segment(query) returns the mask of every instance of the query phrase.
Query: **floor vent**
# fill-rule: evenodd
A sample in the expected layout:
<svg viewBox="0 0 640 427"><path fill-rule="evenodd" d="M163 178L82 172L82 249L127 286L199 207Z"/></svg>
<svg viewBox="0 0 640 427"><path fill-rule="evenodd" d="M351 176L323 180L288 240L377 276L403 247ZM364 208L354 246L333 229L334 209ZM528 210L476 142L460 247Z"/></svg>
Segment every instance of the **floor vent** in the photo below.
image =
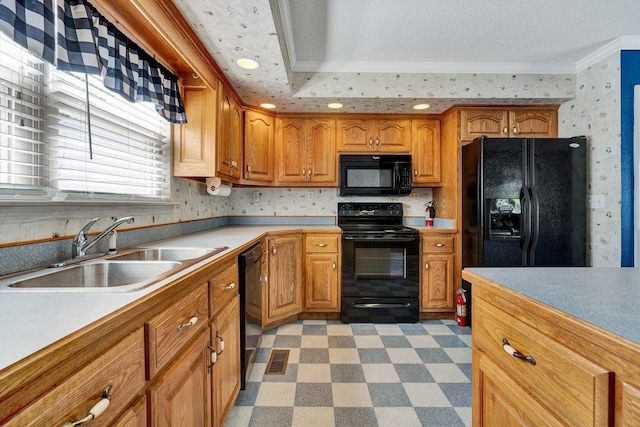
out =
<svg viewBox="0 0 640 427"><path fill-rule="evenodd" d="M290 350L272 350L266 369L265 375L284 375L286 371L288 358Z"/></svg>

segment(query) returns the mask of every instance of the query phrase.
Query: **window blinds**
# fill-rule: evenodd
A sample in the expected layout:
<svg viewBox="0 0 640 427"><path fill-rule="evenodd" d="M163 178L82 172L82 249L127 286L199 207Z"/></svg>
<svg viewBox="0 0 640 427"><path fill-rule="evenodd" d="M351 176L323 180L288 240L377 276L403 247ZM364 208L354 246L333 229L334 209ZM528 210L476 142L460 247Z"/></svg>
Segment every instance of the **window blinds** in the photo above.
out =
<svg viewBox="0 0 640 427"><path fill-rule="evenodd" d="M170 138L170 126L155 110L151 103L130 103L105 88L99 78L78 73L70 73L52 70L50 75L48 123L49 161L49 184L53 189L94 193L112 193L155 198L169 198L170 159L168 145ZM86 118L85 77L89 77L89 91L93 158L90 160Z"/></svg>
<svg viewBox="0 0 640 427"><path fill-rule="evenodd" d="M0 37L2 48L0 55L0 185L12 188L41 188L47 185L46 133L46 91L47 87L46 64L11 42L4 37Z"/></svg>

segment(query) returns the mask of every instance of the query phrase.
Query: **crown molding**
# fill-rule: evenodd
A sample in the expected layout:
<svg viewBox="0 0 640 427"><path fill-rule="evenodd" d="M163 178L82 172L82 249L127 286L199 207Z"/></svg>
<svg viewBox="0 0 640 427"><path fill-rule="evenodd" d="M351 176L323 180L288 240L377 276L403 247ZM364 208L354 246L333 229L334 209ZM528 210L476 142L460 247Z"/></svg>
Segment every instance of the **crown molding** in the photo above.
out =
<svg viewBox="0 0 640 427"><path fill-rule="evenodd" d="M623 50L640 50L640 35L636 35L632 36L623 36L616 39L586 56L582 59L576 62L575 67L575 72L578 73L585 70L594 65L602 61L608 57Z"/></svg>

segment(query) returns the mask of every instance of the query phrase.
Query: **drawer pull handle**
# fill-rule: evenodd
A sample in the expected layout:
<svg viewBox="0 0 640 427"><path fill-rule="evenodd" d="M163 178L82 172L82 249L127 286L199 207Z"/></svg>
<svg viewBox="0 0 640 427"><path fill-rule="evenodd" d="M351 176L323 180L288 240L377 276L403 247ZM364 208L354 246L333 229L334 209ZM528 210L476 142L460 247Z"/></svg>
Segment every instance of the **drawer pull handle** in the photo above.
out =
<svg viewBox="0 0 640 427"><path fill-rule="evenodd" d="M217 334L216 335L216 336L219 342L218 349L219 347L219 350L217 354L218 355L222 354L224 352L224 348L225 346L223 337Z"/></svg>
<svg viewBox="0 0 640 427"><path fill-rule="evenodd" d="M236 285L235 282L231 282L229 285L225 286L222 287L222 290L227 291L225 290L230 290L234 289Z"/></svg>
<svg viewBox="0 0 640 427"><path fill-rule="evenodd" d="M433 246L436 247L445 247L446 245L442 243L434 243Z"/></svg>
<svg viewBox="0 0 640 427"><path fill-rule="evenodd" d="M327 247L328 245L324 243L320 243L318 244L314 244L314 246L323 247Z"/></svg>
<svg viewBox="0 0 640 427"><path fill-rule="evenodd" d="M207 342L207 347L210 352L211 365L208 367L212 367L217 361L218 354L215 349L211 346L210 342Z"/></svg>
<svg viewBox="0 0 640 427"><path fill-rule="evenodd" d="M181 324L177 327L178 331L180 331L186 327L195 325L196 324L198 320L197 316L193 315L189 320L187 323Z"/></svg>
<svg viewBox="0 0 640 427"><path fill-rule="evenodd" d="M536 365L536 361L534 357L532 356L524 355L511 346L507 338L503 338L503 349L510 355L517 358L527 361L533 365Z"/></svg>
<svg viewBox="0 0 640 427"><path fill-rule="evenodd" d="M98 417L106 410L110 403L111 395L111 390L112 386L108 385L104 390L101 396L101 400L94 405L89 411L88 415L82 419L65 423L63 427L70 427L79 426L88 423L92 421Z"/></svg>

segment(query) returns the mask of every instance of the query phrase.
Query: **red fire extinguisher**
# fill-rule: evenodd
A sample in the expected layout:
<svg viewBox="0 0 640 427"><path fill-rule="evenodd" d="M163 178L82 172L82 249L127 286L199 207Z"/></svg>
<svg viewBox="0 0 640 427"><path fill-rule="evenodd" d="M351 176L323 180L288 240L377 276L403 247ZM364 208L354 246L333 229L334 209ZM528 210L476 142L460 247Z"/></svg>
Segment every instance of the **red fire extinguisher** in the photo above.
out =
<svg viewBox="0 0 640 427"><path fill-rule="evenodd" d="M456 296L456 318L458 326L467 326L467 302L466 291L463 289L458 289Z"/></svg>

